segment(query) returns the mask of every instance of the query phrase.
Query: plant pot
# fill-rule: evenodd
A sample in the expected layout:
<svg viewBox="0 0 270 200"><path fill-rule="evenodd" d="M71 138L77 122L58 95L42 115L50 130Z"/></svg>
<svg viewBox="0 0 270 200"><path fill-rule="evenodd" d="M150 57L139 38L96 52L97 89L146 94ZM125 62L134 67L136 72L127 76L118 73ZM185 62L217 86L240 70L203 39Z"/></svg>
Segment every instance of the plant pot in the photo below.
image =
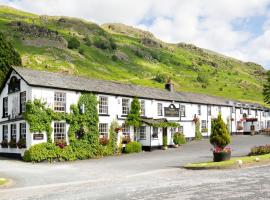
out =
<svg viewBox="0 0 270 200"><path fill-rule="evenodd" d="M231 156L231 152L217 152L219 153L213 152L213 161L215 162L219 162L223 161L230 160Z"/></svg>

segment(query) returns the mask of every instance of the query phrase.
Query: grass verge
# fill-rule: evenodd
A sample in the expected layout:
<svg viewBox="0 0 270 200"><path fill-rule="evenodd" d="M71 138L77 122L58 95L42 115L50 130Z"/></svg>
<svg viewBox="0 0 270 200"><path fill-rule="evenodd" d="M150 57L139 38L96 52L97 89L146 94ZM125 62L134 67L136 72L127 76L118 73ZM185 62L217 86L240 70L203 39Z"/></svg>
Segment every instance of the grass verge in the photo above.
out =
<svg viewBox="0 0 270 200"><path fill-rule="evenodd" d="M214 161L195 163L191 163L184 166L184 168L188 169L192 169L194 170L199 169L197 170L204 169L230 169L243 167L253 165L259 165L263 164L270 163L270 154L264 154L266 155L252 156L248 156L231 158L230 160L221 162L212 162ZM239 165L238 162L240 160L242 161L242 165Z"/></svg>

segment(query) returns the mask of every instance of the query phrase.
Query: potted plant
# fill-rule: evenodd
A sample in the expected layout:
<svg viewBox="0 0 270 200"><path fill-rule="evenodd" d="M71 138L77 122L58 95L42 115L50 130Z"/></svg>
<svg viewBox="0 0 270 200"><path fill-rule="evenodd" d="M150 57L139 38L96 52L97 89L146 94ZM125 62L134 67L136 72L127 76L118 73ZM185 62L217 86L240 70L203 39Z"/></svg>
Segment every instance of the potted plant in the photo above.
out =
<svg viewBox="0 0 270 200"><path fill-rule="evenodd" d="M163 136L163 145L162 149L165 150L167 150L168 146L167 148L167 136Z"/></svg>
<svg viewBox="0 0 270 200"><path fill-rule="evenodd" d="M67 146L67 144L65 140L55 140L55 145L60 147L62 149Z"/></svg>
<svg viewBox="0 0 270 200"><path fill-rule="evenodd" d="M16 139L11 139L9 143L8 144L10 148L17 148L17 146Z"/></svg>
<svg viewBox="0 0 270 200"><path fill-rule="evenodd" d="M126 144L130 142L131 142L130 136L126 135L127 136L123 136L122 139L122 144Z"/></svg>
<svg viewBox="0 0 270 200"><path fill-rule="evenodd" d="M3 140L1 144L1 147L4 148L8 148L8 141L7 140Z"/></svg>
<svg viewBox="0 0 270 200"><path fill-rule="evenodd" d="M109 141L108 137L103 137L99 138L99 143L103 146L104 146L108 145Z"/></svg>
<svg viewBox="0 0 270 200"><path fill-rule="evenodd" d="M22 138L18 141L17 146L19 149L26 148L26 139L24 138Z"/></svg>
<svg viewBox="0 0 270 200"><path fill-rule="evenodd" d="M213 119L211 124L211 128L210 143L214 146L213 153L213 160L214 162L218 162L222 161L229 160L231 156L231 149L229 148L225 148L229 143L230 145L231 140L230 136L226 127L226 125L222 119L221 114L219 114L217 119Z"/></svg>

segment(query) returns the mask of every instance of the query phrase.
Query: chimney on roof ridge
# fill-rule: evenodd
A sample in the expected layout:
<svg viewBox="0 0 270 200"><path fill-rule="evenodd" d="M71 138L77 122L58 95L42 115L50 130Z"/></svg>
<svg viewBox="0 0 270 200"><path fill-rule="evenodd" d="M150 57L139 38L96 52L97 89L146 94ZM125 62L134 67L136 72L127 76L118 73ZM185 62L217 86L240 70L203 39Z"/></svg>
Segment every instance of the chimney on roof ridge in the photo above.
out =
<svg viewBox="0 0 270 200"><path fill-rule="evenodd" d="M174 90L174 85L171 80L170 78L165 85L165 89L171 92L175 91Z"/></svg>

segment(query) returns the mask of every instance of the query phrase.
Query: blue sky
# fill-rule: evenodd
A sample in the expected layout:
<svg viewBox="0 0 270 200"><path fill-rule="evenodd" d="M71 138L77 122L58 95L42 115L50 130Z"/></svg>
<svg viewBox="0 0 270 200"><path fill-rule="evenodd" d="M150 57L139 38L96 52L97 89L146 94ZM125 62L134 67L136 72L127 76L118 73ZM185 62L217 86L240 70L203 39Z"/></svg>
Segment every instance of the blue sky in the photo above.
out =
<svg viewBox="0 0 270 200"><path fill-rule="evenodd" d="M108 22L116 22L123 23L148 30L164 41L176 43L181 42L191 43L201 47L209 49L246 61L257 62L270 70L270 0L186 0L109 0L17 0L0 0L0 4L3 4L39 14L72 16L86 19L100 24Z"/></svg>

